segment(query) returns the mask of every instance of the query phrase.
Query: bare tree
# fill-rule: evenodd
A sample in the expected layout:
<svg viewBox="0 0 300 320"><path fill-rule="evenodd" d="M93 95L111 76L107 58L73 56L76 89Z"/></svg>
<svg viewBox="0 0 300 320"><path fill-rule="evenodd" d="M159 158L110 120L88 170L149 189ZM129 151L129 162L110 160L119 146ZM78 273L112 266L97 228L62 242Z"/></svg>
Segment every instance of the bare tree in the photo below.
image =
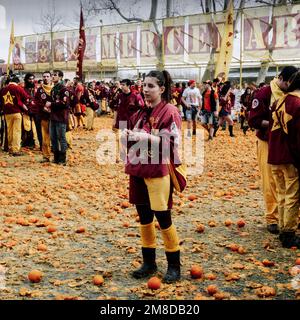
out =
<svg viewBox="0 0 300 320"><path fill-rule="evenodd" d="M158 0L151 0L151 7L150 14L146 17L138 16L136 12L130 12L131 14L126 15L122 7L121 8L120 0L86 0L83 4L85 9L88 13L101 14L109 12L113 12L118 14L121 18L127 22L137 22L152 21L158 41L156 48L156 54L158 61L157 68L161 70L164 68L163 53L163 36L161 28L159 26L157 13L158 9ZM165 16L170 17L171 15L171 8L172 0L166 0L166 12Z"/></svg>
<svg viewBox="0 0 300 320"><path fill-rule="evenodd" d="M64 19L62 15L57 14L56 9L56 0L52 0L48 5L47 11L45 13L42 9L40 19L36 24L39 25L42 32L50 33L51 45L50 65L52 69L53 68L54 56L54 48L53 43L54 33L58 31L59 31L63 24Z"/></svg>

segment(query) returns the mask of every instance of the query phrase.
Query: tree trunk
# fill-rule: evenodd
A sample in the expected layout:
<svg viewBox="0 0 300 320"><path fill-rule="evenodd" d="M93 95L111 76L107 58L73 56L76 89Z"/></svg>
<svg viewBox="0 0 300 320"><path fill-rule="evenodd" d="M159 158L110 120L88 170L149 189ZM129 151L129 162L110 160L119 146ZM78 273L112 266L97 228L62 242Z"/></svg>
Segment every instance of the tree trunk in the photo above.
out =
<svg viewBox="0 0 300 320"><path fill-rule="evenodd" d="M157 33L157 45L155 49L157 59L156 68L160 71L164 70L165 66L164 53L163 38L163 34L161 33Z"/></svg>
<svg viewBox="0 0 300 320"><path fill-rule="evenodd" d="M158 0L151 0L151 8L149 20L154 21L155 21L157 14L157 12Z"/></svg>
<svg viewBox="0 0 300 320"><path fill-rule="evenodd" d="M270 60L268 59L269 60L262 61L261 64L260 70L258 75L257 82L256 81L257 85L258 85L263 82L265 82L266 77L270 66Z"/></svg>
<svg viewBox="0 0 300 320"><path fill-rule="evenodd" d="M50 34L51 40L51 50L50 63L50 67L52 71L54 67L54 34L52 30Z"/></svg>
<svg viewBox="0 0 300 320"><path fill-rule="evenodd" d="M164 61L164 55L163 36L163 32L160 32L156 19L157 13L158 0L151 0L151 10L149 20L152 21L153 24L156 31L157 38L156 55L158 61L156 67L160 71L164 69L165 62Z"/></svg>
<svg viewBox="0 0 300 320"><path fill-rule="evenodd" d="M166 0L166 16L167 18L171 17L171 8L172 0Z"/></svg>
<svg viewBox="0 0 300 320"><path fill-rule="evenodd" d="M207 13L211 12L211 0L205 0L205 13Z"/></svg>
<svg viewBox="0 0 300 320"><path fill-rule="evenodd" d="M258 84L265 81L270 65L273 51L273 39L268 43L267 47L269 52L268 59L261 62L261 66L256 83ZM273 29L274 17L274 7L276 4L276 0L273 0L272 10L271 15L271 20L269 25L269 29L267 33L267 37L269 34Z"/></svg>
<svg viewBox="0 0 300 320"><path fill-rule="evenodd" d="M210 56L204 74L202 78L203 81L209 80L213 80L214 76L215 64L215 56L218 45L217 40L218 42L218 37L216 33L216 27L214 21L214 14L216 13L212 13L211 16L211 22L208 27L209 35L209 39L210 39L214 40L209 44L211 45L210 50Z"/></svg>
<svg viewBox="0 0 300 320"><path fill-rule="evenodd" d="M211 80L213 80L214 76L215 68L215 58L216 48L212 48L210 54L209 62L208 63L203 76L202 79L202 81Z"/></svg>
<svg viewBox="0 0 300 320"><path fill-rule="evenodd" d="M230 0L224 0L223 12L224 11L226 11L228 7L229 3Z"/></svg>

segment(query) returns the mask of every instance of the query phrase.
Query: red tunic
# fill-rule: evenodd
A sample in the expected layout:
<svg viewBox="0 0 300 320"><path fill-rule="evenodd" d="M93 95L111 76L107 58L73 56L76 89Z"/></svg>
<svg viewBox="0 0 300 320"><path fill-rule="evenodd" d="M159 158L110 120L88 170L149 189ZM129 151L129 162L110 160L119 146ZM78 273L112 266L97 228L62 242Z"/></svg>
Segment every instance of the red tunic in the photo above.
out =
<svg viewBox="0 0 300 320"><path fill-rule="evenodd" d="M10 83L10 84L3 88L2 87L0 96L1 100L1 103L4 114L12 114L24 112L23 105L27 103L29 98L30 98L27 94L23 88L14 83Z"/></svg>
<svg viewBox="0 0 300 320"><path fill-rule="evenodd" d="M292 92L286 96L285 102L282 106L280 99L272 108L272 117L269 124L269 148L268 163L275 165L286 164L291 164L300 169L300 93L298 96L294 96ZM276 108L281 124L279 122L275 110Z"/></svg>
<svg viewBox="0 0 300 320"><path fill-rule="evenodd" d="M180 164L178 153L178 141L180 140L181 118L176 107L161 101L154 109L145 108L136 113L131 119L130 124L130 129L140 129L147 133L152 134L161 138L160 145L156 150L159 150L159 155L153 155L151 152L151 145L145 150L138 150L134 149L135 143L128 142L128 149L127 162L125 168L125 172L130 175L142 178L153 178L167 176L169 173L167 165L168 164L170 157L175 164ZM144 154L146 159L142 159L141 151ZM145 160L145 164L141 162Z"/></svg>
<svg viewBox="0 0 300 320"><path fill-rule="evenodd" d="M45 112L44 109L46 102L51 102L52 100L51 95L48 95L44 89L43 90L43 86L39 88L38 88L35 95L35 104L36 106L41 119L44 120L49 120L50 118L50 114L49 112Z"/></svg>
<svg viewBox="0 0 300 320"><path fill-rule="evenodd" d="M252 104L249 114L248 122L251 127L257 129L257 133L256 134L258 138L264 141L268 141L269 129L266 127L262 127L262 121L264 120L269 121L271 114L270 107L272 91L270 86L266 86L256 91L253 97Z"/></svg>
<svg viewBox="0 0 300 320"><path fill-rule="evenodd" d="M116 124L116 128L124 127L123 124L120 127L120 121L125 122L125 128L129 128L129 121L132 115L137 111L144 106L144 103L142 97L138 94L137 94L130 92L129 94L121 93L119 94L118 99L117 113Z"/></svg>
<svg viewBox="0 0 300 320"><path fill-rule="evenodd" d="M51 107L50 121L60 122L68 125L68 121L70 104L69 96L70 96L68 89L64 86L62 82L56 84L51 91L52 103L50 109Z"/></svg>

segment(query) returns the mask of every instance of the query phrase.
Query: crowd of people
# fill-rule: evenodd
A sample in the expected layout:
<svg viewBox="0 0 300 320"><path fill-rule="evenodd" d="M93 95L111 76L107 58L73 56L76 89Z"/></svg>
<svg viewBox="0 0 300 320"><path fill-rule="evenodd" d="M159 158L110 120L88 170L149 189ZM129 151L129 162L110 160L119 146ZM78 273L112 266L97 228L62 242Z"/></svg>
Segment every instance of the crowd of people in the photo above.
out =
<svg viewBox="0 0 300 320"><path fill-rule="evenodd" d="M58 154L54 153L55 162L64 163L66 148L72 148L72 130L79 128L93 131L94 125L94 118L103 114L109 114L114 115L114 128L118 128L120 120L128 122L131 115L139 108L144 106L145 100L143 89L143 82L140 78L135 82L128 79L107 82L101 81L92 81L84 84L77 76L72 80L55 77L56 72L45 71L41 79L36 79L34 74L28 72L23 79L13 74L7 77L2 77L1 82L0 102L1 122L1 147L14 156L22 156L21 147L29 147L43 152L43 162L50 162L50 148L57 148L57 135L55 130L50 130L50 119L56 111L51 111L45 104L57 99L57 90L60 85L67 94L68 104L64 115L58 120L66 125L66 137L62 142L61 153L62 160L58 160ZM228 123L230 136L234 137L233 128L234 121L239 122L245 135L249 127L247 118L251 105L253 94L257 88L252 84L245 89L239 89L238 85L232 84L228 81L224 82L220 79L198 83L194 80L172 84L171 93L171 103L177 107L183 120L187 121L188 135L196 134L197 122L201 122L202 126L207 129L209 136L208 140L212 140L220 126L224 129ZM125 111L129 114L123 118L119 116ZM8 98L8 92L12 100L10 105ZM53 124L56 119L52 119Z"/></svg>
<svg viewBox="0 0 300 320"><path fill-rule="evenodd" d="M184 83L173 83L168 72L152 71L142 80L133 81L125 79L108 83L97 81L85 83L76 76L72 81L65 79L62 71L58 70L44 72L42 81L36 79L33 73L26 74L23 82L14 74L9 76L0 91L1 125L1 142L3 150L14 156L22 156L21 147L30 147L41 151L43 156L42 163L50 162L51 152L54 156L54 163L66 165L67 161L66 153L68 148L72 148L72 130L93 130L95 116L103 114L111 114L113 121L112 129L121 133L120 152L126 156L125 171L130 177L130 202L134 204L140 217L143 263L141 268L133 272L134 278L143 278L155 273L157 269L155 258L156 239L154 217L158 220L164 241L168 265L168 269L164 279L167 283L180 280L180 250L178 237L171 218L172 198L173 188L182 191L185 186L185 173L177 169L183 165L177 160L176 137L180 131L183 120L187 122L188 137L196 134L198 120L207 131L209 142L215 138L219 129L228 126L229 136L234 137L234 121L238 122L245 136L249 128L257 130L257 154L266 211L265 217L268 231L278 235L283 247L300 247L300 239L296 234L299 223L300 118L300 72L294 66L287 66L268 84L262 83L257 87L252 83L242 90L237 85L219 78L198 83L194 79ZM139 142L146 142L144 151L137 155L137 150L131 147ZM172 151L165 163L163 150L167 147ZM141 163L135 159L142 155L146 157L147 162ZM153 158L159 159L158 163L150 163ZM153 154L153 150L159 150L157 157ZM161 137L160 132L168 133Z"/></svg>

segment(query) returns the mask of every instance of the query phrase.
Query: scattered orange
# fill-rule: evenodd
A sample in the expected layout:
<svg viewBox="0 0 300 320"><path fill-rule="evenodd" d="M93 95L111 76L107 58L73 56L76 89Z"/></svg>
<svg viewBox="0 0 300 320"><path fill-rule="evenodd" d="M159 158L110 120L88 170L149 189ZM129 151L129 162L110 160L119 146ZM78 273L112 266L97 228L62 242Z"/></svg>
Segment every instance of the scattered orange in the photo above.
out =
<svg viewBox="0 0 300 320"><path fill-rule="evenodd" d="M210 285L208 286L207 286L206 290L209 295L213 295L217 293L218 291L218 289L216 285Z"/></svg>
<svg viewBox="0 0 300 320"><path fill-rule="evenodd" d="M93 278L93 284L99 286L101 286L104 282L104 280L102 276L100 275L95 275Z"/></svg>
<svg viewBox="0 0 300 320"><path fill-rule="evenodd" d="M193 265L190 271L191 277L194 279L198 279L202 277L203 275L203 270L201 266L197 265Z"/></svg>
<svg viewBox="0 0 300 320"><path fill-rule="evenodd" d="M50 225L49 227L48 225L47 232L49 233L53 233L57 231L56 227Z"/></svg>
<svg viewBox="0 0 300 320"><path fill-rule="evenodd" d="M76 233L84 233L86 231L85 227L81 226L82 227L77 228Z"/></svg>
<svg viewBox="0 0 300 320"><path fill-rule="evenodd" d="M147 284L148 288L154 290L156 290L160 288L161 284L161 280L159 278L155 277L151 277L148 281Z"/></svg>
<svg viewBox="0 0 300 320"><path fill-rule="evenodd" d="M33 270L28 274L28 278L31 282L36 283L40 282L41 280L43 275L42 274L39 270Z"/></svg>
<svg viewBox="0 0 300 320"><path fill-rule="evenodd" d="M41 243L37 245L39 246L36 248L40 251L47 251L47 246L45 244Z"/></svg>
<svg viewBox="0 0 300 320"><path fill-rule="evenodd" d="M196 232L201 233L203 233L205 229L205 226L202 224L198 224L196 230Z"/></svg>
<svg viewBox="0 0 300 320"><path fill-rule="evenodd" d="M131 206L129 202L125 201L124 200L121 204L121 208L129 208Z"/></svg>
<svg viewBox="0 0 300 320"><path fill-rule="evenodd" d="M192 194L188 196L188 200L193 201L197 199L197 196L193 194Z"/></svg>
<svg viewBox="0 0 300 320"><path fill-rule="evenodd" d="M224 225L228 227L231 226L232 222L230 219L226 219L228 220L225 220L224 224L226 224Z"/></svg>
<svg viewBox="0 0 300 320"><path fill-rule="evenodd" d="M237 226L240 228L244 227L246 223L245 222L243 219L241 219L237 221Z"/></svg>

